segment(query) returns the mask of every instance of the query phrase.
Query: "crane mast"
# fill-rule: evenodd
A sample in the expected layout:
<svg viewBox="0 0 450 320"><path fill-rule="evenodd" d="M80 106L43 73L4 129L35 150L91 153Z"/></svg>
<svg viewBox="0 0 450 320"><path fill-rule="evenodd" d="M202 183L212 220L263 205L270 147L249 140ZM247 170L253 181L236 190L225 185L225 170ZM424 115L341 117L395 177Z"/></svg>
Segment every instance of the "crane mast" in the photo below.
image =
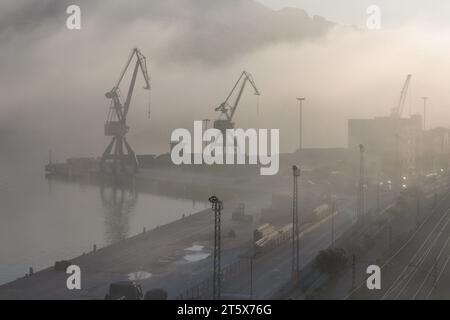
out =
<svg viewBox="0 0 450 320"><path fill-rule="evenodd" d="M256 86L251 74L245 71L243 71L225 100L219 107L215 108L215 111L220 112L219 119L214 122L214 128L221 130L223 133L227 129L233 129L234 127L233 119L238 106L247 83L250 83L254 90L254 94L258 96L260 95L260 93ZM236 91L237 93L234 101L232 101Z"/></svg>
<svg viewBox="0 0 450 320"><path fill-rule="evenodd" d="M148 74L145 56L136 48L134 48L123 70L120 75L118 80L112 89L105 94L106 98L111 99L111 104L104 128L105 136L112 137L112 140L105 150L101 160L101 170L104 170L105 163L109 160L112 160L112 167L113 173L116 173L117 163L120 163L122 171L126 172L126 165L131 165L136 172L138 164L134 151L126 140L126 135L129 131L129 127L126 122L139 69L143 76L145 83L144 90L150 90L150 78ZM134 67L125 102L122 102L120 91L120 86L134 58L137 58Z"/></svg>

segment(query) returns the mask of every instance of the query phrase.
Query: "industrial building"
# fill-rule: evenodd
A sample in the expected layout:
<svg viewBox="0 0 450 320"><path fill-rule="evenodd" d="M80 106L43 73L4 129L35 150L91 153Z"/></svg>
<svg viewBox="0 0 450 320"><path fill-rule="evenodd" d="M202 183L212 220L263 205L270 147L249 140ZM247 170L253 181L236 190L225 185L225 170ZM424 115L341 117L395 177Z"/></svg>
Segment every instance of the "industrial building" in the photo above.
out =
<svg viewBox="0 0 450 320"><path fill-rule="evenodd" d="M435 173L448 170L449 166L450 144L449 146L450 133L450 129L442 127L438 127L423 132L423 142L422 146L423 150L419 158L419 161L424 169L424 173Z"/></svg>
<svg viewBox="0 0 450 320"><path fill-rule="evenodd" d="M389 117L378 117L371 119L350 119L348 122L348 149L357 151L360 144L365 146L369 168L373 166L384 172L399 172L413 174L417 171L418 165L418 156L420 153L420 140L422 132L422 117L419 115L413 115L409 118Z"/></svg>

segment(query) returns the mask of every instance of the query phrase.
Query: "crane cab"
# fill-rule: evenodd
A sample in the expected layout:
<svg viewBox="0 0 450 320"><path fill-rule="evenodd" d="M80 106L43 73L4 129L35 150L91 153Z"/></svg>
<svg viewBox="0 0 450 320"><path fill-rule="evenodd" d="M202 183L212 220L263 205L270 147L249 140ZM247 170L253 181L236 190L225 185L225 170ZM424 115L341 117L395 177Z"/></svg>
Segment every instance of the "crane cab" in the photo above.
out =
<svg viewBox="0 0 450 320"><path fill-rule="evenodd" d="M225 132L228 129L234 129L234 124L235 123L225 119L219 119L214 122L214 128L220 130L221 132Z"/></svg>
<svg viewBox="0 0 450 320"><path fill-rule="evenodd" d="M128 131L129 131L129 126L128 126L122 121L109 121L105 124L104 128L105 136L125 136Z"/></svg>

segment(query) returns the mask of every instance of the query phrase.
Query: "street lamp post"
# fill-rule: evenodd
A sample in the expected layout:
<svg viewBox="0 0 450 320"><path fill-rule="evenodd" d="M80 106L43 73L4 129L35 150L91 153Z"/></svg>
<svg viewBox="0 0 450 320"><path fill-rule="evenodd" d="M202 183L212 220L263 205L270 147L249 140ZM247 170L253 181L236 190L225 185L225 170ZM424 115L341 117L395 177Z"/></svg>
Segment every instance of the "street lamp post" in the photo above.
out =
<svg viewBox="0 0 450 320"><path fill-rule="evenodd" d="M423 101L424 101L423 110L423 129L425 132L426 128L426 116L427 102L429 98L430 97L422 97Z"/></svg>
<svg viewBox="0 0 450 320"><path fill-rule="evenodd" d="M253 250L249 252L242 256L241 257L241 258L250 260L249 261L250 269L250 290L249 297L250 295L250 300L253 300L253 266L254 260L256 257L256 252Z"/></svg>
<svg viewBox="0 0 450 320"><path fill-rule="evenodd" d="M299 272L299 230L298 207L298 179L300 176L300 169L294 165L293 168L293 215L292 238L292 273L295 280L298 280Z"/></svg>
<svg viewBox="0 0 450 320"><path fill-rule="evenodd" d="M212 204L212 208L214 212L214 251L213 274L213 300L221 300L221 212L223 208L223 202L215 196L211 196L208 201Z"/></svg>
<svg viewBox="0 0 450 320"><path fill-rule="evenodd" d="M331 218L331 248L333 249L335 245L335 219L334 215L338 213L338 201L345 201L348 199L342 198L338 198L337 195L334 195L332 203Z"/></svg>
<svg viewBox="0 0 450 320"><path fill-rule="evenodd" d="M336 211L337 205L336 207L337 201L337 199L334 199L332 204L331 221L331 248L334 249L334 241L335 243L334 237L335 239L334 232L335 225L334 220L334 216Z"/></svg>
<svg viewBox="0 0 450 320"><path fill-rule="evenodd" d="M357 216L358 220L362 220L360 219L363 218L365 210L364 187L365 180L364 173L364 155L365 149L364 145L360 144L359 146L360 156L360 166L359 175L358 192L358 196L357 201L358 199L357 208Z"/></svg>
<svg viewBox="0 0 450 320"><path fill-rule="evenodd" d="M303 97L301 98L297 98L297 101L299 101L299 153L301 154L302 149L303 145L302 143L303 137L303 102L307 99Z"/></svg>
<svg viewBox="0 0 450 320"><path fill-rule="evenodd" d="M253 262L254 256L251 256L250 259L250 300L253 300Z"/></svg>

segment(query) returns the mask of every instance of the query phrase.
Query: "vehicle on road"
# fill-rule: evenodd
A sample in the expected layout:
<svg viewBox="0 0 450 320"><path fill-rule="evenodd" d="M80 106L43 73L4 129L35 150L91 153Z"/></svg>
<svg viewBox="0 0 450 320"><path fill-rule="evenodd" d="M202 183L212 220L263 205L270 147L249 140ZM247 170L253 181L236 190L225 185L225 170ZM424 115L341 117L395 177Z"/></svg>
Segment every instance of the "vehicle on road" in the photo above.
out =
<svg viewBox="0 0 450 320"><path fill-rule="evenodd" d="M109 293L105 296L105 300L143 300L143 295L141 286L133 281L121 281L114 283L110 284Z"/></svg>

